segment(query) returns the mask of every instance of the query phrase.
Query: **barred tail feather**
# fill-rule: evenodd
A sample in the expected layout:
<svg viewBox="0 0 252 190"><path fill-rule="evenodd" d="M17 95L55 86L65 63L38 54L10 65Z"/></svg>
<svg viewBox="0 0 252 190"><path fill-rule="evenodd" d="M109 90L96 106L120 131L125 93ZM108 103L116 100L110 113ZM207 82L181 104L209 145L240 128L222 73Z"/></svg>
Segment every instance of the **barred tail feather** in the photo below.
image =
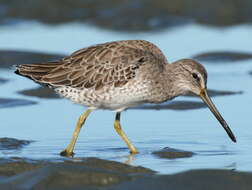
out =
<svg viewBox="0 0 252 190"><path fill-rule="evenodd" d="M16 65L16 69L15 73L22 76L26 77L40 84L49 85L51 84L45 83L47 82L41 80L42 78L43 77L47 75L53 70L59 66L60 62L47 62L49 63L31 64L26 64Z"/></svg>

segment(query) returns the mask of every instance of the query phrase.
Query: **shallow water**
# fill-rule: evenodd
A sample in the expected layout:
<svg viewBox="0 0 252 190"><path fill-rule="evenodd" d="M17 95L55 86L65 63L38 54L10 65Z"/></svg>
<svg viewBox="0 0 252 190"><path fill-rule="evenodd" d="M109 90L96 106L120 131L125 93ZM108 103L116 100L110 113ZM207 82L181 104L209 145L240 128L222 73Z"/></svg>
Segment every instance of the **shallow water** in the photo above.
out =
<svg viewBox="0 0 252 190"><path fill-rule="evenodd" d="M212 89L234 91L243 91L244 93L236 95L213 97L213 100L237 137L237 144L232 143L219 124L207 108L183 111L161 110L128 110L122 114L122 124L123 128L140 152L137 156L129 156L126 146L113 129L114 113L107 111L96 111L91 114L81 132L75 151L75 158L95 156L101 158L114 160L147 167L162 173L174 173L190 169L203 168L222 168L246 171L252 171L252 142L251 113L250 109L252 90L251 84L252 78L248 72L252 70L252 60L245 60L229 63L210 64L212 62L203 62L209 73L208 87ZM68 24L56 26L48 26L32 22L27 22L22 24L0 27L0 49L38 51L52 53L68 54L77 49L93 44L116 40L129 39L144 39L156 43L164 52L170 62L186 57L191 57L196 54L209 51L231 51L252 52L252 40L250 36L252 30L252 26L244 25L222 29L217 29L193 25L188 25L156 33L118 33L100 29L88 25L74 24ZM15 92L39 86L31 81L13 74L13 70L8 70L0 70L1 78L8 79L7 83L1 84L1 98L25 99L37 102L39 104L0 109L1 137L10 137L35 141L24 148L16 151L0 151L0 157L24 157L36 159L61 159L58 153L69 143L77 118L85 108L62 99L42 99L22 95ZM197 153L193 157L171 160L162 159L150 154L154 151L159 150L167 146L178 149L182 149ZM181 97L175 100L199 101L201 100L193 97Z"/></svg>

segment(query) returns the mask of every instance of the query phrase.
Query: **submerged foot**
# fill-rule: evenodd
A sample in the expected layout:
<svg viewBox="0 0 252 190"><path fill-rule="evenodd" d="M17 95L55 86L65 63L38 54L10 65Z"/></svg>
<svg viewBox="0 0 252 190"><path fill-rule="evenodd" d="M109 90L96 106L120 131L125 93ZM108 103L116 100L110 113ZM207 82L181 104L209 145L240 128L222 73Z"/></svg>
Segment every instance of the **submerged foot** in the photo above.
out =
<svg viewBox="0 0 252 190"><path fill-rule="evenodd" d="M66 149L61 152L60 153L61 156L68 157L72 158L74 155L74 153L70 151L69 151Z"/></svg>
<svg viewBox="0 0 252 190"><path fill-rule="evenodd" d="M134 155L139 153L137 149L134 149L134 151L131 150L130 153L130 155Z"/></svg>

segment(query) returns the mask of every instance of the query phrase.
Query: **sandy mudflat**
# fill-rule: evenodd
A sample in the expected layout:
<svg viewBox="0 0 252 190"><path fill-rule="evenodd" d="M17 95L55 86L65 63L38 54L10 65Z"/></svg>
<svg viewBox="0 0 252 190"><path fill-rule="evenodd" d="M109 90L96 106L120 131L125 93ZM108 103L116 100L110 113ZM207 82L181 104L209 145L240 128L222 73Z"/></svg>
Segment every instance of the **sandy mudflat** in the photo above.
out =
<svg viewBox="0 0 252 190"><path fill-rule="evenodd" d="M160 175L149 169L142 167L135 167L113 161L104 160L96 158L86 158L75 160L71 160L59 162L37 161L13 158L14 159L3 159L0 161L1 165L0 170L0 188L5 190L42 189L54 190L75 189L116 189L123 190L130 189L134 190L140 189L161 190L165 189L178 190L226 189L233 190L250 190L252 186L252 174L250 173L241 172L226 170L193 170L171 175Z"/></svg>

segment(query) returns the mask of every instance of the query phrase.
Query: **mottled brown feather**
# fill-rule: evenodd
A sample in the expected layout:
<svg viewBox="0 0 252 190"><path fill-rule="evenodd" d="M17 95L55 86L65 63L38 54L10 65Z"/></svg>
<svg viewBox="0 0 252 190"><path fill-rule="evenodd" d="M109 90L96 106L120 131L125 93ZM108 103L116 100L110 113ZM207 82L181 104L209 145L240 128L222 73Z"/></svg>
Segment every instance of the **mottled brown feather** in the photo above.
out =
<svg viewBox="0 0 252 190"><path fill-rule="evenodd" d="M119 41L100 44L79 50L57 62L53 62L37 64L23 65L17 65L17 73L30 78L40 83L54 87L65 86L69 86L80 89L87 88L95 88L97 91L107 85L113 85L116 87L120 87L126 84L131 79L135 77L139 68L143 65L148 64L157 64L162 65L168 62L160 50L153 44L149 42L141 40L128 40L124 41Z"/></svg>

